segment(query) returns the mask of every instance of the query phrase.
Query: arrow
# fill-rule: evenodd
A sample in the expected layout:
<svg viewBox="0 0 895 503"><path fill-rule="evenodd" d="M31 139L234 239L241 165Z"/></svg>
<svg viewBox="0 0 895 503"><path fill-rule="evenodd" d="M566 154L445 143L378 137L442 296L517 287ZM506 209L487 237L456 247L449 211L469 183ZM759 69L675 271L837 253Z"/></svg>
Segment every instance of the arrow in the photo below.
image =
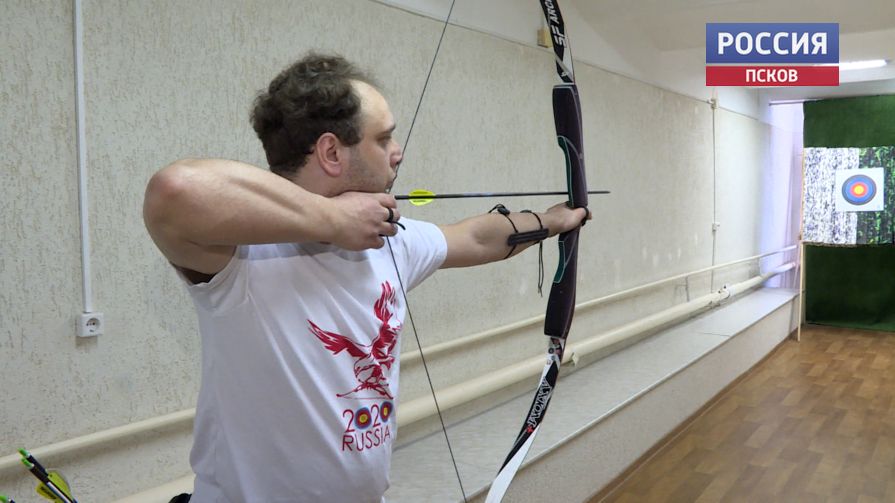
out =
<svg viewBox="0 0 895 503"><path fill-rule="evenodd" d="M436 194L430 191L423 189L416 189L405 195L395 195L395 200L409 200L412 205L419 206L426 205L437 199L479 198L510 197L539 196L549 196L568 195L568 191L515 192L485 192ZM609 194L611 191L603 190L597 190L593 191L588 191L588 194Z"/></svg>
<svg viewBox="0 0 895 503"><path fill-rule="evenodd" d="M71 491L67 482L61 474L54 470L47 470L25 449L19 449L22 464L37 478L42 482L37 486L36 492L43 497L55 503L77 503L75 499L70 495Z"/></svg>

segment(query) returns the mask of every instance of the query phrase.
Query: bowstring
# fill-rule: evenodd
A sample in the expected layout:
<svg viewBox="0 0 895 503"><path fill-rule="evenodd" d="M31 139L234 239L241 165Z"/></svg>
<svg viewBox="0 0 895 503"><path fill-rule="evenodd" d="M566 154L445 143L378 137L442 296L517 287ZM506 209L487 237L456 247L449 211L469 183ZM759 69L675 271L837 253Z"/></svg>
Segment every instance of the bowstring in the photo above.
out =
<svg viewBox="0 0 895 503"><path fill-rule="evenodd" d="M395 270L407 313L420 355L423 367L446 443L451 462L456 475L464 503L468 502L456 459L447 433L445 421L438 402L430 372L426 361L418 332L416 328L402 277L396 259L391 241L388 236L384 236ZM429 67L422 91L414 112L403 147L403 153L406 157L412 132L422 105L433 71L451 16L456 0L452 0L444 22L434 55ZM396 167L392 187L397 178L400 162ZM391 187L387 192L391 193Z"/></svg>
<svg viewBox="0 0 895 503"><path fill-rule="evenodd" d="M404 155L407 153L410 139L416 121L421 108L421 105L428 87L432 74L448 25L456 0L452 0L446 17L442 29L435 51L434 56L430 64L424 84L409 127L402 150ZM395 176L392 182L392 188L397 177L400 166L399 162L395 171ZM391 192L391 187L387 192Z"/></svg>
<svg viewBox="0 0 895 503"><path fill-rule="evenodd" d="M411 324L411 327L414 334L427 380L446 442L451 461L455 472L464 502L468 502L456 460L448 436L444 419L435 393L434 386L420 342L420 340L407 299L406 293L403 282L395 257L391 242L387 237L386 240L398 278L398 282L404 299L407 316Z"/></svg>

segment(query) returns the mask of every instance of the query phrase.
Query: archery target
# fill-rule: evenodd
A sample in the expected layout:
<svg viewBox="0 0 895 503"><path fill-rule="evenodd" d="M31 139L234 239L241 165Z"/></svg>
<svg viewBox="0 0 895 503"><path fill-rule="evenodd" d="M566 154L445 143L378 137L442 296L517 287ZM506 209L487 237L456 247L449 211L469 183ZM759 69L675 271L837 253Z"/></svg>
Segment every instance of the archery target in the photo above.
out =
<svg viewBox="0 0 895 503"><path fill-rule="evenodd" d="M357 410L355 416L355 424L357 428L363 430L370 426L372 422L372 418L369 408L364 407Z"/></svg>
<svg viewBox="0 0 895 503"><path fill-rule="evenodd" d="M836 188L835 192L836 202L836 211L882 211L884 207L884 168L873 168L871 169L845 170L836 171Z"/></svg>
<svg viewBox="0 0 895 503"><path fill-rule="evenodd" d="M392 413L393 409L393 405L391 401L387 401L382 403L380 411L380 416L384 422L388 421L388 420Z"/></svg>
<svg viewBox="0 0 895 503"><path fill-rule="evenodd" d="M871 202L876 194L876 184L873 179L865 175L860 174L853 175L844 181L842 188L842 196L848 203L856 205L863 205Z"/></svg>

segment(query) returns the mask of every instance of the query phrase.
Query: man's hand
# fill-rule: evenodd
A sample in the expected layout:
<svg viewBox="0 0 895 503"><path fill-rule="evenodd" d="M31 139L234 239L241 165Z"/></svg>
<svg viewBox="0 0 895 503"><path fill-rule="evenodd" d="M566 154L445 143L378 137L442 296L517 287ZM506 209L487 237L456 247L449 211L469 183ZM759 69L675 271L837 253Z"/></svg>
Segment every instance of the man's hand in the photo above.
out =
<svg viewBox="0 0 895 503"><path fill-rule="evenodd" d="M355 251L385 246L383 236L394 236L397 232L396 223L400 217L395 198L389 194L375 193L347 192L329 199L333 209L332 220L333 226L331 243L342 248Z"/></svg>
<svg viewBox="0 0 895 503"><path fill-rule="evenodd" d="M584 224L586 220L592 219L592 214L584 208L569 208L565 202L551 206L546 212L547 218L544 225L549 228L551 237L558 234L574 229ZM546 222L549 221L549 226Z"/></svg>

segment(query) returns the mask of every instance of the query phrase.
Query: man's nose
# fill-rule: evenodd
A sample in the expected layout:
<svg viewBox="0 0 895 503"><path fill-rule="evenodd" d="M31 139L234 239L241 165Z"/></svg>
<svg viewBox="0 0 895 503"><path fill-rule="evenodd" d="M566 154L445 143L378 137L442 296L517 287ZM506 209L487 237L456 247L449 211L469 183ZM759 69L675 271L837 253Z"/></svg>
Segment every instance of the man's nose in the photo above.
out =
<svg viewBox="0 0 895 503"><path fill-rule="evenodd" d="M399 144L395 153L392 158L392 167L394 168L398 166L402 162L403 158L403 150Z"/></svg>

